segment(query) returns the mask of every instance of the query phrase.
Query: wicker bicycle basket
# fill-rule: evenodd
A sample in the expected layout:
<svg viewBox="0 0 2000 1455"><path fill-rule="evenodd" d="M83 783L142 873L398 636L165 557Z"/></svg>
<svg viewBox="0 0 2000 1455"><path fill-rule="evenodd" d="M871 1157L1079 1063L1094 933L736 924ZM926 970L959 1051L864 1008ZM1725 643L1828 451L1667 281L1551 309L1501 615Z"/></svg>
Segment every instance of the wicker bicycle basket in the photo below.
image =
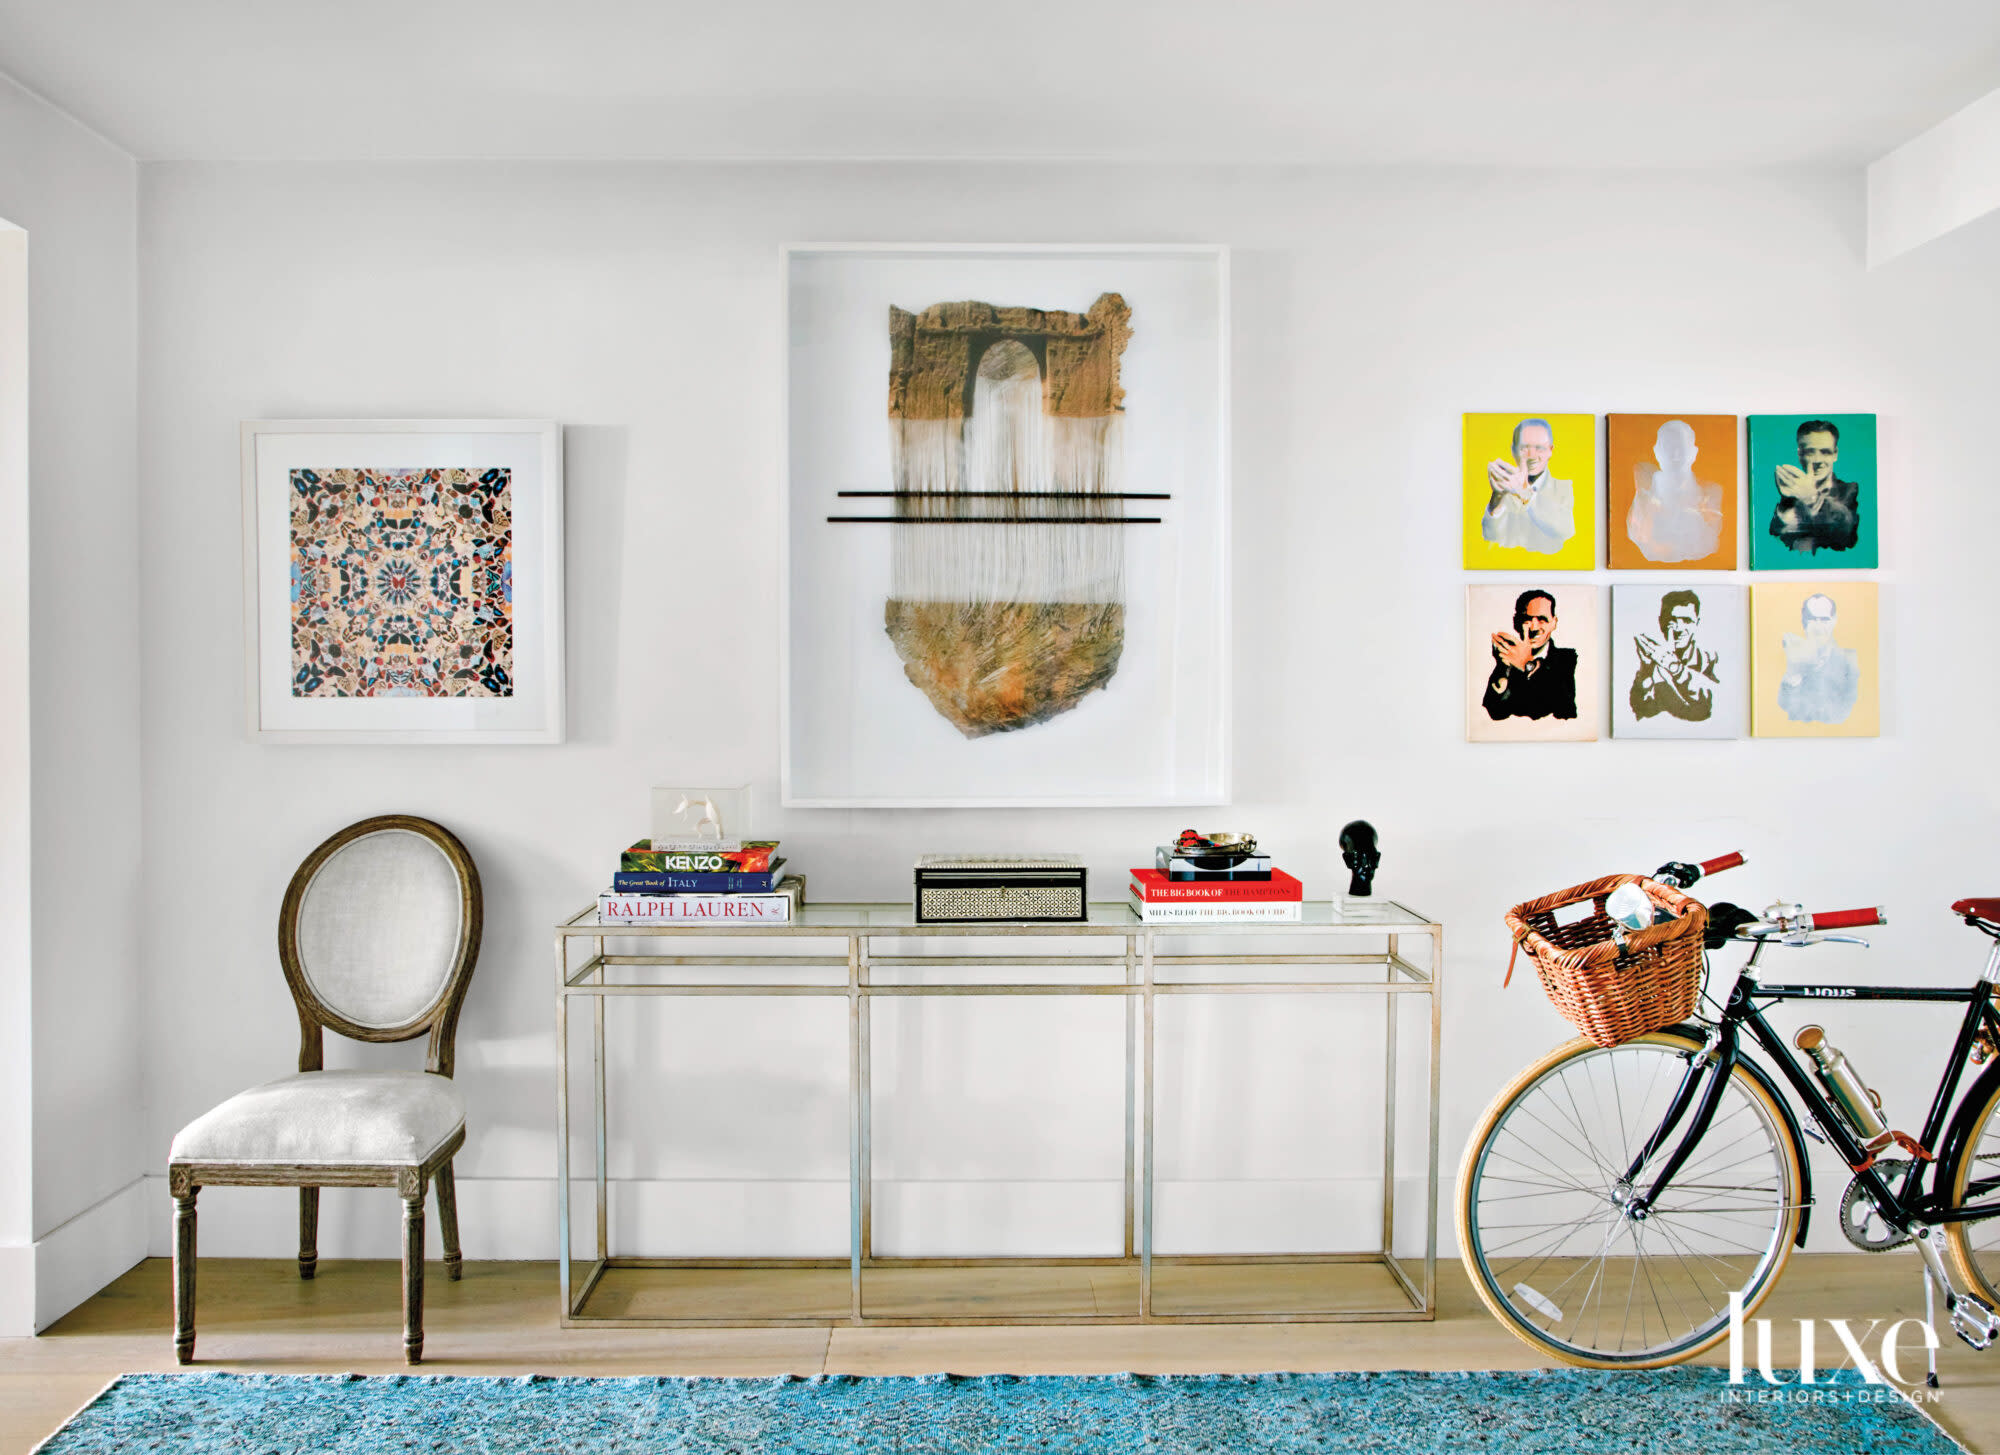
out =
<svg viewBox="0 0 2000 1455"><path fill-rule="evenodd" d="M1672 888L1642 876L1616 874L1514 906L1505 916L1518 950L1529 954L1551 1003L1588 1039L1606 1048L1689 1018L1700 997L1707 912L1703 905ZM1613 890L1635 882L1655 904L1673 917L1641 930L1631 930L1609 918L1604 903ZM1587 916L1560 913L1589 903Z"/></svg>

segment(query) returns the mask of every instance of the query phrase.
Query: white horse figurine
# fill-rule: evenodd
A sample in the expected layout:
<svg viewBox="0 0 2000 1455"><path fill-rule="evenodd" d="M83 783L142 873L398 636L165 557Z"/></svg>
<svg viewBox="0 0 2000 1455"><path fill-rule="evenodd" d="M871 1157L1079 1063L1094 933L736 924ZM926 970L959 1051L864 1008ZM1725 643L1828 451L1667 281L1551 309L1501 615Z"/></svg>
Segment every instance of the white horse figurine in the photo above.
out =
<svg viewBox="0 0 2000 1455"><path fill-rule="evenodd" d="M701 815L692 826L692 837L722 840L723 828L718 811L711 799L704 797L698 799L691 796L683 796L675 811L679 815L688 815L698 807L701 811Z"/></svg>

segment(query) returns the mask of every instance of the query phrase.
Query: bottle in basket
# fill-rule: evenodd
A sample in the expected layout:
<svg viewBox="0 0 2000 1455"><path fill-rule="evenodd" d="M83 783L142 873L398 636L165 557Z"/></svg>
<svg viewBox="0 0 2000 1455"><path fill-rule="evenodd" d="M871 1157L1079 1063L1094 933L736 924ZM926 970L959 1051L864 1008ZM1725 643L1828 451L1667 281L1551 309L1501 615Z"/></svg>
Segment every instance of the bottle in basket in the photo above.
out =
<svg viewBox="0 0 2000 1455"><path fill-rule="evenodd" d="M1643 929L1671 917L1666 911L1657 909L1653 902L1637 883L1627 883L1612 892L1606 899L1605 910L1612 919L1630 929Z"/></svg>

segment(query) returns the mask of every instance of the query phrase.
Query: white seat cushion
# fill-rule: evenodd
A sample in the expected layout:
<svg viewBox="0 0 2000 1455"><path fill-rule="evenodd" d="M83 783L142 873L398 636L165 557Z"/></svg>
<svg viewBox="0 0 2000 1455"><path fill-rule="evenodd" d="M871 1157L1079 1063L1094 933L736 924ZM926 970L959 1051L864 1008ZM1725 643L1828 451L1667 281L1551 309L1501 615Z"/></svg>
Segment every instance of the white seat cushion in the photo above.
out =
<svg viewBox="0 0 2000 1455"><path fill-rule="evenodd" d="M403 1165L423 1163L465 1123L465 1106L459 1090L448 1078L426 1072L355 1070L301 1073L264 1084L233 1097L183 1128L172 1144L171 1162L254 1164Z"/></svg>

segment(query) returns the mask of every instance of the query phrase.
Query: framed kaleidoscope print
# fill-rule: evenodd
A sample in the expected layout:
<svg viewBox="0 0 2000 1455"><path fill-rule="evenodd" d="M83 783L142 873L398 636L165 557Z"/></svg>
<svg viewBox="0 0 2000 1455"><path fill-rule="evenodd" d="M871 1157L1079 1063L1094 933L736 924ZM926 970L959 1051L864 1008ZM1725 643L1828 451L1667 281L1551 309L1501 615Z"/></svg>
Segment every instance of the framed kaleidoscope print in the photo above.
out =
<svg viewBox="0 0 2000 1455"><path fill-rule="evenodd" d="M558 744L564 734L561 426L552 421L337 421L248 421L242 425L247 690L250 734L263 742Z"/></svg>

